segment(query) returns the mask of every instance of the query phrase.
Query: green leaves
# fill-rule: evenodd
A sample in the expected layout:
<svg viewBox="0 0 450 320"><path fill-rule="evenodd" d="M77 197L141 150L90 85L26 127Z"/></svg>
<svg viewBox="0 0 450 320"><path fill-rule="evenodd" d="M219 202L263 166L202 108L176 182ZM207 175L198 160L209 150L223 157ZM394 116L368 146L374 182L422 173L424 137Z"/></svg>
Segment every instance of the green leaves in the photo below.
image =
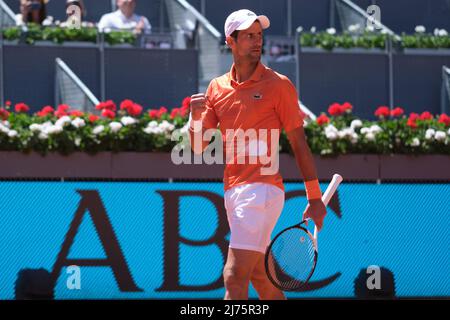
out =
<svg viewBox="0 0 450 320"><path fill-rule="evenodd" d="M26 44L33 44L37 41L51 41L58 44L61 44L65 42L76 41L96 43L98 31L96 28L89 27L75 28L49 27L42 27L39 25L32 23L27 24L28 30L25 40ZM137 36L129 31L112 31L105 34L105 41L111 45L124 44L133 44L136 42ZM3 30L3 37L7 40L12 41L20 39L22 34L22 29L19 27L11 27Z"/></svg>
<svg viewBox="0 0 450 320"><path fill-rule="evenodd" d="M300 34L300 45L303 47L313 47L320 48L331 51L336 48L344 48L348 49L353 48L357 48L374 49L372 48L382 49L386 49L386 44L390 36L387 34L376 33L367 31L359 35L350 33L346 31L341 34L330 34L325 31L324 32L312 33L306 32ZM398 42L393 38L391 39L403 48L413 48L436 49L442 48L446 49L450 48L450 37L447 35L438 33L434 35L432 34L418 33L410 35L403 33Z"/></svg>

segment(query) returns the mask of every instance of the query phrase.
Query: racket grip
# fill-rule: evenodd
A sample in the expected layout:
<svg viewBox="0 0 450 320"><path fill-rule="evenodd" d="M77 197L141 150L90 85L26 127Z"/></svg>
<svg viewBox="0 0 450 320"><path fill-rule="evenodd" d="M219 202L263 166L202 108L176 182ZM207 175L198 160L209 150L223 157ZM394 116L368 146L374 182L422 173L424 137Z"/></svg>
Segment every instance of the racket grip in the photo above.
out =
<svg viewBox="0 0 450 320"><path fill-rule="evenodd" d="M322 202L323 202L326 207L334 194L339 185L343 180L342 176L338 174L334 174L332 179L330 183L322 197Z"/></svg>

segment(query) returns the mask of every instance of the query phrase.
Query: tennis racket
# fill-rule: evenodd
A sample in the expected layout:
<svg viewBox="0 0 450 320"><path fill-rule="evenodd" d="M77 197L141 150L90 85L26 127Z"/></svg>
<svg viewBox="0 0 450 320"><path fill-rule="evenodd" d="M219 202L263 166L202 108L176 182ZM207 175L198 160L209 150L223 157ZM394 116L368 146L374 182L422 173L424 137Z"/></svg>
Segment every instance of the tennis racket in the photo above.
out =
<svg viewBox="0 0 450 320"><path fill-rule="evenodd" d="M317 263L318 251L318 244L317 239L318 233L317 226L315 226L313 236L304 226L305 222L312 219L307 218L300 223L287 228L278 233L267 248L265 256L265 265L267 276L274 286L284 291L297 291L307 283L313 274ZM343 178L338 174L334 174L331 182L322 197L322 201L326 207Z"/></svg>

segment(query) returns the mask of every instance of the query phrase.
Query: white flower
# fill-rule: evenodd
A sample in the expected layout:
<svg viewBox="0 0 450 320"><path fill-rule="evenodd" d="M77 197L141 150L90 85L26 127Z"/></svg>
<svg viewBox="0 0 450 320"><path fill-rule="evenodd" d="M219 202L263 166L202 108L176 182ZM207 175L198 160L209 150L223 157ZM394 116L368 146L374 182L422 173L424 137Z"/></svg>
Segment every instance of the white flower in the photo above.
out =
<svg viewBox="0 0 450 320"><path fill-rule="evenodd" d="M338 136L336 132L329 131L331 132L326 132L326 134L325 134L327 138L328 139L332 141L336 140Z"/></svg>
<svg viewBox="0 0 450 320"><path fill-rule="evenodd" d="M340 139L344 138L346 135L345 131L343 130L339 130L337 134Z"/></svg>
<svg viewBox="0 0 450 320"><path fill-rule="evenodd" d="M48 139L48 134L45 132L41 131L38 136L39 139L44 140Z"/></svg>
<svg viewBox="0 0 450 320"><path fill-rule="evenodd" d="M374 141L375 139L375 134L372 132L368 132L365 136L368 141Z"/></svg>
<svg viewBox="0 0 450 320"><path fill-rule="evenodd" d="M163 120L159 125L159 126L162 130L166 132L173 131L175 128L175 126L167 121L168 120Z"/></svg>
<svg viewBox="0 0 450 320"><path fill-rule="evenodd" d="M76 146L80 146L81 142L81 138L80 137L76 137L74 142Z"/></svg>
<svg viewBox="0 0 450 320"><path fill-rule="evenodd" d="M350 138L350 140L352 144L356 144L357 143L359 138L357 134L355 133L353 133Z"/></svg>
<svg viewBox="0 0 450 320"><path fill-rule="evenodd" d="M354 25L350 25L348 28L349 31L351 32L355 32L359 30L360 28L360 24L356 24Z"/></svg>
<svg viewBox="0 0 450 320"><path fill-rule="evenodd" d="M435 133L436 133L435 130L430 128L429 130L428 128L425 134L425 139L428 140L433 140Z"/></svg>
<svg viewBox="0 0 450 320"><path fill-rule="evenodd" d="M370 25L366 27L366 30L370 32L374 32L375 30L374 26L372 25Z"/></svg>
<svg viewBox="0 0 450 320"><path fill-rule="evenodd" d="M137 120L134 118L129 116L125 116L121 118L121 121L124 126L132 125L133 124L137 123Z"/></svg>
<svg viewBox="0 0 450 320"><path fill-rule="evenodd" d="M434 31L434 35L437 36L439 35L439 31L441 31L437 28L435 28Z"/></svg>
<svg viewBox="0 0 450 320"><path fill-rule="evenodd" d="M56 121L55 125L57 125L63 127L68 124L71 123L71 120L69 116L64 116L60 118Z"/></svg>
<svg viewBox="0 0 450 320"><path fill-rule="evenodd" d="M375 134L379 133L383 131L378 125L373 125L370 127L370 131Z"/></svg>
<svg viewBox="0 0 450 320"><path fill-rule="evenodd" d="M436 131L435 136L434 134L434 138L438 141L445 141L446 137L446 133L443 131Z"/></svg>
<svg viewBox="0 0 450 320"><path fill-rule="evenodd" d="M333 132L337 133L338 131L338 129L331 124L327 125L325 128L325 132Z"/></svg>
<svg viewBox="0 0 450 320"><path fill-rule="evenodd" d="M39 124L34 123L29 126L30 131L35 132L41 131L42 126Z"/></svg>
<svg viewBox="0 0 450 320"><path fill-rule="evenodd" d="M150 122L149 122L147 126L148 127L158 127L158 122L154 120Z"/></svg>
<svg viewBox="0 0 450 320"><path fill-rule="evenodd" d="M371 132L370 128L365 127L363 128L362 128L360 132L362 133L360 134L366 134L370 132Z"/></svg>
<svg viewBox="0 0 450 320"><path fill-rule="evenodd" d="M56 134L58 134L62 132L63 131L63 127L59 125L55 124L54 126L50 126L46 128L43 132L44 132L49 135Z"/></svg>
<svg viewBox="0 0 450 320"><path fill-rule="evenodd" d="M8 134L9 130L10 129L0 123L0 132L2 132L6 134Z"/></svg>
<svg viewBox="0 0 450 320"><path fill-rule="evenodd" d="M163 129L159 127L146 127L143 131L148 134L160 134L164 133Z"/></svg>
<svg viewBox="0 0 450 320"><path fill-rule="evenodd" d="M357 119L355 121L354 119L351 123L350 128L352 128L354 130L356 128L362 127L363 124L361 120Z"/></svg>
<svg viewBox="0 0 450 320"><path fill-rule="evenodd" d="M10 128L10 124L9 121L6 120L1 122L0 123L1 124L6 127L9 128Z"/></svg>
<svg viewBox="0 0 450 320"><path fill-rule="evenodd" d="M329 28L325 31L329 34L332 35L336 34L336 29L334 28Z"/></svg>
<svg viewBox="0 0 450 320"><path fill-rule="evenodd" d="M444 37L448 36L448 34L446 30L445 29L441 29L440 31L439 29L438 35L442 37Z"/></svg>
<svg viewBox="0 0 450 320"><path fill-rule="evenodd" d="M119 122L111 122L109 125L110 128L113 133L116 133L117 132L123 127L121 123Z"/></svg>
<svg viewBox="0 0 450 320"><path fill-rule="evenodd" d="M71 122L72 126L74 126L76 128L80 128L85 126L86 125L85 120L78 117L76 118Z"/></svg>
<svg viewBox="0 0 450 320"><path fill-rule="evenodd" d="M411 143L412 148L413 147L417 147L420 146L420 140L416 137L415 139L414 137Z"/></svg>
<svg viewBox="0 0 450 320"><path fill-rule="evenodd" d="M101 134L99 133L103 132L105 127L103 125L100 125L96 126L93 130L93 134L96 135Z"/></svg>
<svg viewBox="0 0 450 320"><path fill-rule="evenodd" d="M424 26L423 25L419 25L415 27L415 32L418 33L425 33L426 30Z"/></svg>
<svg viewBox="0 0 450 320"><path fill-rule="evenodd" d="M15 130L11 130L8 132L8 136L11 138L13 138L17 136L18 134L19 133Z"/></svg>
<svg viewBox="0 0 450 320"><path fill-rule="evenodd" d="M312 27L311 27L310 31L311 33L315 33L316 31L316 27L314 26Z"/></svg>
<svg viewBox="0 0 450 320"><path fill-rule="evenodd" d="M447 132L447 133L450 137L450 128Z"/></svg>

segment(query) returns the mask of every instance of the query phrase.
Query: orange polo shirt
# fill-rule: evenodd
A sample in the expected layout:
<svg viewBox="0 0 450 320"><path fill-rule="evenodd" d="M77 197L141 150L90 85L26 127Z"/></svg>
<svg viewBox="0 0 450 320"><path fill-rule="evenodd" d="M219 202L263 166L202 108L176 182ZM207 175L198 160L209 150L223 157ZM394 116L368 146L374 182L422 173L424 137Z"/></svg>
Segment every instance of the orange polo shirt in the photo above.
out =
<svg viewBox="0 0 450 320"><path fill-rule="evenodd" d="M211 81L206 93L207 99L207 106L202 115L202 123L203 129L217 128L217 124L222 134L225 166L223 183L225 191L235 186L248 183L260 182L272 184L284 190L282 178L277 168L270 159L276 154L271 151L273 147L278 157L279 134L277 139L273 139L275 132L281 133L282 128L288 132L303 125L304 114L299 107L296 89L288 78L259 63L251 77L246 81L238 84L235 80L235 71L234 64L228 73Z"/></svg>

